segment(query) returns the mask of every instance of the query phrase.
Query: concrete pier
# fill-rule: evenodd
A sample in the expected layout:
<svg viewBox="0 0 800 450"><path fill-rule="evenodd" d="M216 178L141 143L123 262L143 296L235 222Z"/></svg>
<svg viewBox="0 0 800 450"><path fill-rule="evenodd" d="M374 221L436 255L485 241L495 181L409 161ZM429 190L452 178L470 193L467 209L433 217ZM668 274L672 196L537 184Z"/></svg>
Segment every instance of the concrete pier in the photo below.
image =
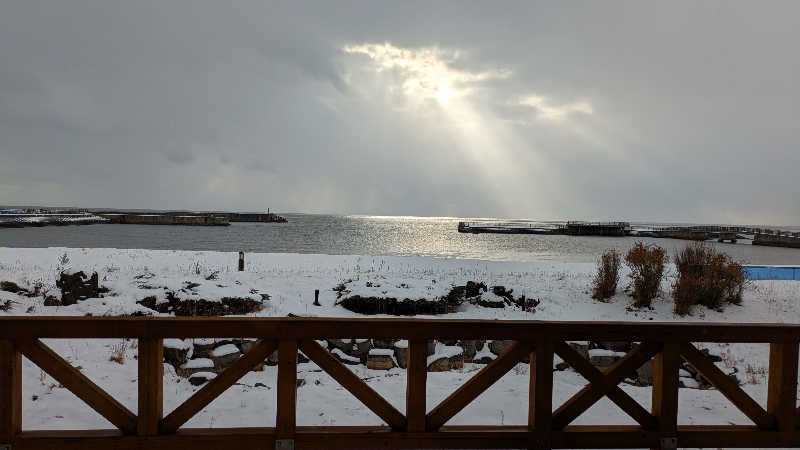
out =
<svg viewBox="0 0 800 450"><path fill-rule="evenodd" d="M770 233L758 233L754 234L753 246L754 245L781 247L800 248L800 233L795 233L778 231L766 230Z"/></svg>
<svg viewBox="0 0 800 450"><path fill-rule="evenodd" d="M203 226L227 226L231 224L226 216L207 215L182 215L160 214L139 214L117 213L103 213L98 215L109 220L109 223L116 224L166 225L180 225Z"/></svg>

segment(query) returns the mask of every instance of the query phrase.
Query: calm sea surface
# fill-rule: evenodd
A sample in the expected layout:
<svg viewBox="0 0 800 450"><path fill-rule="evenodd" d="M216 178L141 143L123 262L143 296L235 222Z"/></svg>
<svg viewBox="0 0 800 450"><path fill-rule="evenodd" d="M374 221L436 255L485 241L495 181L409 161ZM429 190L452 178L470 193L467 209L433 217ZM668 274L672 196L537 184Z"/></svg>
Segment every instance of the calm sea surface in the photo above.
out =
<svg viewBox="0 0 800 450"><path fill-rule="evenodd" d="M548 260L593 262L604 249L613 248L626 251L638 238L580 237L553 235L464 234L456 231L459 218L380 217L286 214L289 223L235 223L228 227L156 226L148 225L99 225L6 229L0 229L0 247L79 247L164 249L331 254L400 255L421 255L438 257L525 261ZM736 244L711 243L742 262L752 264L800 264L800 249L776 248L753 246L747 241ZM645 242L659 244L671 253L688 242L670 239L640 238ZM800 231L799 227L783 227L782 229Z"/></svg>

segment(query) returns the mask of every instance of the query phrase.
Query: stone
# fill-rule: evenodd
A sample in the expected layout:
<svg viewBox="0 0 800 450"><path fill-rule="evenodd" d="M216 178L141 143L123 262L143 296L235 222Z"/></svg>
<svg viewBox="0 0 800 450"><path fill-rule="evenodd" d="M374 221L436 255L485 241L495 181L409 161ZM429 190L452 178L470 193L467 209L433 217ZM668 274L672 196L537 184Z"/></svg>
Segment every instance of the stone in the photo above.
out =
<svg viewBox="0 0 800 450"><path fill-rule="evenodd" d="M44 300L43 305L46 306L61 306L62 304L61 300L60 300L55 297L51 295L48 295Z"/></svg>
<svg viewBox="0 0 800 450"><path fill-rule="evenodd" d="M511 340L493 340L488 343L490 352L496 355L500 355L513 345L515 341Z"/></svg>
<svg viewBox="0 0 800 450"><path fill-rule="evenodd" d="M239 345L240 351L244 354L248 353L253 347L255 347L258 341L254 340L243 340Z"/></svg>
<svg viewBox="0 0 800 450"><path fill-rule="evenodd" d="M177 368L183 365L189 360L190 352L192 349L192 344L179 339L163 339L163 353L164 361Z"/></svg>
<svg viewBox="0 0 800 450"><path fill-rule="evenodd" d="M191 359L176 369L177 375L183 377L189 377L195 373L206 372L214 373L214 363L211 359L205 358L198 358L194 359Z"/></svg>
<svg viewBox="0 0 800 450"><path fill-rule="evenodd" d="M643 386L648 386L652 385L653 381L653 377L654 369L653 360L651 359L646 362L640 367L636 371L636 381L638 385Z"/></svg>
<svg viewBox="0 0 800 450"><path fill-rule="evenodd" d="M398 339L372 339L372 347L382 349L393 349L395 343Z"/></svg>
<svg viewBox="0 0 800 450"><path fill-rule="evenodd" d="M63 305L71 305L76 303L80 300L84 300L88 298L96 298L101 297L103 293L108 292L108 290L99 286L98 275L95 271L88 277L82 270L75 273L65 271L60 273L60 277L56 282L57 287L61 289L61 301Z"/></svg>
<svg viewBox="0 0 800 450"><path fill-rule="evenodd" d="M343 364L352 365L357 365L361 364L361 359L348 355L339 349L335 348L331 350L332 355Z"/></svg>
<svg viewBox="0 0 800 450"><path fill-rule="evenodd" d="M191 375L188 380L191 385L195 386L199 386L207 382L217 376L213 373L209 372L198 372Z"/></svg>
<svg viewBox="0 0 800 450"><path fill-rule="evenodd" d="M388 370L395 367L394 361L392 357L394 351L386 349L372 349L367 357L366 365L368 369L379 370Z"/></svg>
<svg viewBox="0 0 800 450"><path fill-rule="evenodd" d="M628 353L631 349L631 343L626 341L601 341L597 343L601 348L617 352L623 352Z"/></svg>
<svg viewBox="0 0 800 450"><path fill-rule="evenodd" d="M588 342L568 342L568 345L585 359L589 360L589 351L590 347Z"/></svg>
<svg viewBox="0 0 800 450"><path fill-rule="evenodd" d="M602 370L611 366L612 365L623 356L621 353L615 352L608 350L597 349L589 350L589 362L594 366Z"/></svg>
<svg viewBox="0 0 800 450"><path fill-rule="evenodd" d="M210 357L213 350L217 345L216 341L212 339L193 339L193 356L196 358L206 358Z"/></svg>
<svg viewBox="0 0 800 450"><path fill-rule="evenodd" d="M225 344L214 349L211 353L211 358L214 363L214 367L218 373L234 364L242 355L238 348L233 344Z"/></svg>
<svg viewBox="0 0 800 450"><path fill-rule="evenodd" d="M457 344L463 349L463 357L465 362L471 362L476 354L477 352L477 341L473 340L462 340Z"/></svg>
<svg viewBox="0 0 800 450"><path fill-rule="evenodd" d="M487 341L489 349L491 353L498 356L505 352L509 348L517 341L511 340L493 340L491 341ZM530 363L530 357L531 356L527 355L523 358L522 362L526 363Z"/></svg>

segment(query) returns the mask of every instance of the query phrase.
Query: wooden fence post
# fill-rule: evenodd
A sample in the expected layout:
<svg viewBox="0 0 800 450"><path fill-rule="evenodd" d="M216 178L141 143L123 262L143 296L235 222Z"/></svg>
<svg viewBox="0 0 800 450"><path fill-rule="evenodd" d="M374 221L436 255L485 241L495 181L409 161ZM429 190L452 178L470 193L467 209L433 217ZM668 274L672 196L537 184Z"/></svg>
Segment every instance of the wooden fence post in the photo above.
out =
<svg viewBox="0 0 800 450"><path fill-rule="evenodd" d="M276 426L276 450L290 450L294 448L294 441L296 429L296 408L298 343L294 340L283 340L279 342L278 351L277 409Z"/></svg>
<svg viewBox="0 0 800 450"><path fill-rule="evenodd" d="M798 342L792 342L770 343L770 350L767 409L768 413L774 414L777 420L778 431L790 432L795 430L797 409L798 346Z"/></svg>
<svg viewBox="0 0 800 450"><path fill-rule="evenodd" d="M406 414L409 432L424 432L426 428L426 390L427 368L427 342L424 340L410 340L408 350L407 381L406 404Z"/></svg>
<svg viewBox="0 0 800 450"><path fill-rule="evenodd" d="M240 250L239 254L238 267L238 271L244 271L245 262L244 257L244 252Z"/></svg>
<svg viewBox="0 0 800 450"><path fill-rule="evenodd" d="M20 351L11 340L0 340L0 445L11 445L13 438L21 432L22 420L22 360Z"/></svg>
<svg viewBox="0 0 800 450"><path fill-rule="evenodd" d="M163 339L149 338L140 338L138 344L138 405L137 434L141 436L153 436L158 434L159 421L163 418Z"/></svg>
<svg viewBox="0 0 800 450"><path fill-rule="evenodd" d="M552 426L552 400L553 378L553 344L548 338L541 338L536 341L534 350L530 354L529 414L528 423L530 431L541 432L543 437L540 442L535 443L537 448L550 448L549 436Z"/></svg>
<svg viewBox="0 0 800 450"><path fill-rule="evenodd" d="M652 414L659 420L659 431L666 432L673 436L677 435L678 392L679 386L680 350L680 343L665 343L661 352L654 357L654 364L652 394ZM676 448L670 440L674 438L662 439L659 447L653 448Z"/></svg>

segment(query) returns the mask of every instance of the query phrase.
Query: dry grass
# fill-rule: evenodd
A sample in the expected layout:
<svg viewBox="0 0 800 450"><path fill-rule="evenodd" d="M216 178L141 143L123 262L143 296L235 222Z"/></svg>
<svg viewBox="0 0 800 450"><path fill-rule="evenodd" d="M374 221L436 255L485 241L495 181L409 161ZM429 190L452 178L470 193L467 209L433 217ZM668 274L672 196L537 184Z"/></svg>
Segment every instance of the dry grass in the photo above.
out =
<svg viewBox="0 0 800 450"><path fill-rule="evenodd" d="M746 282L742 266L733 260L726 254L718 252L703 243L696 243L686 247L675 256L674 260L678 273L678 277L673 286L673 296L676 314L683 315L689 314L694 305L702 305L712 309L720 309L725 302L737 304L741 303L743 289Z"/></svg>
<svg viewBox="0 0 800 450"><path fill-rule="evenodd" d="M117 363L121 365L124 364L126 354L128 347L127 341L123 340L121 342L112 346L110 355L109 360Z"/></svg>
<svg viewBox="0 0 800 450"><path fill-rule="evenodd" d="M612 249L604 252L598 261L597 266L597 271L592 284L593 291L592 298L602 301L609 299L615 295L619 279L619 270L621 259L620 253Z"/></svg>
<svg viewBox="0 0 800 450"><path fill-rule="evenodd" d="M632 295L634 299L634 306L639 307L650 307L652 301L658 294L663 276L664 272L664 267L667 259L665 250L661 247L656 245L646 245L641 242L637 242L626 254L625 261L631 272L630 275L631 281Z"/></svg>

